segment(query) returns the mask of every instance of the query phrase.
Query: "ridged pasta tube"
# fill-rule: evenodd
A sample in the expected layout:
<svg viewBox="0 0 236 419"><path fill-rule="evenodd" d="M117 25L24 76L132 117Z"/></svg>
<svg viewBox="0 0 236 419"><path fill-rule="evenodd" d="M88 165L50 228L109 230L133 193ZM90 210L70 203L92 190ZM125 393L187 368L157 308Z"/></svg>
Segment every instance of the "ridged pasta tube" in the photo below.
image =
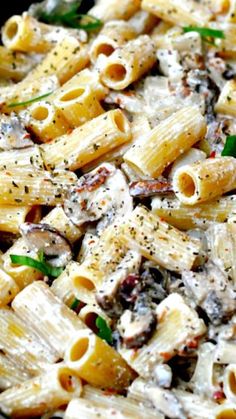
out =
<svg viewBox="0 0 236 419"><path fill-rule="evenodd" d="M155 177L161 175L165 168L171 164L179 156L186 151L191 148L193 144L204 138L206 131L206 123L204 118L195 106L186 107L176 112L154 128L145 136L136 142L124 155L124 160L138 172L144 175Z"/></svg>
<svg viewBox="0 0 236 419"><path fill-rule="evenodd" d="M103 83L110 88L117 90L124 89L132 83L142 77L146 72L152 68L156 60L154 44L148 35L142 35L137 38L128 42L128 43L115 50L107 59L101 62L100 76Z"/></svg>
<svg viewBox="0 0 236 419"><path fill-rule="evenodd" d="M122 19L126 20L130 18L140 8L141 0L109 0L109 4L106 0L99 0L93 8L89 10L89 14L105 22L111 20L118 19Z"/></svg>
<svg viewBox="0 0 236 419"><path fill-rule="evenodd" d="M47 168L50 169L56 167L70 168L72 170L76 170L82 167L86 164L96 159L110 150L130 140L131 138L131 131L129 122L123 113L118 109L107 112L88 122L81 127L74 129L72 133L58 138L48 144L41 146L44 162Z"/></svg>
<svg viewBox="0 0 236 419"><path fill-rule="evenodd" d="M15 386L0 394L0 410L11 417L25 418L31 418L45 413L50 409L54 409L68 403L72 398L80 396L82 389L82 385L81 381L72 370L70 370L65 364L59 364L52 367L45 373Z"/></svg>
<svg viewBox="0 0 236 419"><path fill-rule="evenodd" d="M192 0L142 0L142 9L143 9L159 17L165 21L173 23L179 25L189 25L203 26L211 19L213 15L208 9L204 7L200 4Z"/></svg>
<svg viewBox="0 0 236 419"><path fill-rule="evenodd" d="M65 361L67 365L83 379L95 387L112 388L120 390L126 388L135 377L135 373L131 369L117 352L103 340L97 336L90 330L84 330L75 334L75 335L69 344L65 356Z"/></svg>
<svg viewBox="0 0 236 419"><path fill-rule="evenodd" d="M194 205L206 201L211 200L214 198L232 190L236 188L236 160L232 157L219 157L217 158L210 158L199 163L184 166L176 171L173 178L173 187L177 197L183 204Z"/></svg>

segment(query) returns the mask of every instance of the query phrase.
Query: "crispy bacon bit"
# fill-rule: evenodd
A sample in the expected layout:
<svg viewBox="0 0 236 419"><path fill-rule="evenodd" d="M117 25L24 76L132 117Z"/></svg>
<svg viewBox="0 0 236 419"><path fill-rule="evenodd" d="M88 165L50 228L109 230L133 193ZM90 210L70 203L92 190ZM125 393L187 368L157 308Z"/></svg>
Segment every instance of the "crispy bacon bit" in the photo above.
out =
<svg viewBox="0 0 236 419"><path fill-rule="evenodd" d="M120 299L127 304L128 303L134 303L136 300L140 291L140 287L137 286L140 284L140 279L139 275L133 274L129 274L122 282L120 285L119 292Z"/></svg>
<svg viewBox="0 0 236 419"><path fill-rule="evenodd" d="M196 349L198 346L198 341L196 337L195 339L194 339L187 343L187 347L190 349Z"/></svg>
<svg viewBox="0 0 236 419"><path fill-rule="evenodd" d="M153 180L145 180L132 182L129 186L129 188L131 196L136 197L141 197L139 198L152 196L158 194L167 194L173 192L173 188L170 182L163 178L159 179Z"/></svg>
<svg viewBox="0 0 236 419"><path fill-rule="evenodd" d="M170 360L172 356L172 354L168 352L161 352L160 355L166 362Z"/></svg>
<svg viewBox="0 0 236 419"><path fill-rule="evenodd" d="M78 192L86 191L91 192L95 190L100 186L105 183L106 179L110 174L111 173L108 169L104 167L100 167L98 171L95 173L91 173L84 175L83 179L77 189L77 193Z"/></svg>
<svg viewBox="0 0 236 419"><path fill-rule="evenodd" d="M213 395L213 399L217 401L224 399L225 399L225 395L223 391L221 390L217 391L215 391Z"/></svg>

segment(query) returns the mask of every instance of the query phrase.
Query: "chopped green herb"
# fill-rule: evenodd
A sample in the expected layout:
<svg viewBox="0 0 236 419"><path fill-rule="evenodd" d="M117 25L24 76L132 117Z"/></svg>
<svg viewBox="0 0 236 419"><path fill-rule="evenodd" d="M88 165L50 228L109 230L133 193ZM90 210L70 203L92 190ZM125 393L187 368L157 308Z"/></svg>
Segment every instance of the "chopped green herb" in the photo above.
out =
<svg viewBox="0 0 236 419"><path fill-rule="evenodd" d="M79 300L75 298L70 307L72 310L76 310L78 306L80 303L80 301Z"/></svg>
<svg viewBox="0 0 236 419"><path fill-rule="evenodd" d="M233 136L227 136L225 145L223 150L221 154L223 156L231 156L236 158L236 135L231 135Z"/></svg>
<svg viewBox="0 0 236 419"><path fill-rule="evenodd" d="M8 108L9 107L24 106L35 102L45 98L52 94L54 92L52 91L50 92L49 92L40 96L34 98L27 101L21 102L15 102L8 104Z"/></svg>
<svg viewBox="0 0 236 419"><path fill-rule="evenodd" d="M96 320L96 327L98 328L98 332L97 335L104 340L108 341L106 342L110 344L111 344L113 340L112 337L112 332L110 328L107 324L106 322L102 317L98 316Z"/></svg>
<svg viewBox="0 0 236 419"><path fill-rule="evenodd" d="M43 273L44 275L49 276L56 278L62 273L63 269L64 268L58 267L54 267L49 264L44 260L37 260L32 258L28 256L15 255L11 254L10 256L12 264L16 264L24 266L28 266L33 268Z"/></svg>
<svg viewBox="0 0 236 419"><path fill-rule="evenodd" d="M65 11L63 11L63 8L53 10L48 13L47 11L42 11L40 15L40 19L46 23L53 24L60 24L69 27L77 29L82 29L88 31L94 30L99 28L102 26L102 22L98 19L92 16L83 14L78 14L78 9L81 3L81 2L71 3L70 7Z"/></svg>
<svg viewBox="0 0 236 419"><path fill-rule="evenodd" d="M225 35L223 31L221 30L217 30L209 28L203 27L198 27L190 26L188 27L183 27L183 29L184 33L191 32L197 32L200 34L204 41L212 45L216 45L210 40L214 39L225 39Z"/></svg>

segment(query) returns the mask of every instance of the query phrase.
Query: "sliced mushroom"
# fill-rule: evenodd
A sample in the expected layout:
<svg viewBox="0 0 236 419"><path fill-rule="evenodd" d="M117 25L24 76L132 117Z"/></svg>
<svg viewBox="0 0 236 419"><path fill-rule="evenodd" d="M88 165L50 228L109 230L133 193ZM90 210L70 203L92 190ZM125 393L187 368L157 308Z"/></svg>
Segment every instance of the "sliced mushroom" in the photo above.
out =
<svg viewBox="0 0 236 419"><path fill-rule="evenodd" d="M226 274L216 264L210 261L202 267L200 272L184 271L182 277L188 297L193 298L196 305L200 306L205 311L211 322L216 326L232 316L236 308L236 295Z"/></svg>
<svg viewBox="0 0 236 419"><path fill-rule="evenodd" d="M53 228L47 224L36 224L27 222L27 223L21 224L20 229L22 235L30 247L37 251L42 251L45 256L50 262L51 266L60 267L66 266L68 262L72 259L72 252L70 244L66 238L57 230Z"/></svg>
<svg viewBox="0 0 236 419"><path fill-rule="evenodd" d="M156 328L157 322L157 317L153 311L148 308L144 307L141 313L131 312L130 310L126 310L121 317L119 323L117 327L123 340L123 344L129 349L134 348L136 349L142 347L151 337L153 333Z"/></svg>
<svg viewBox="0 0 236 419"><path fill-rule="evenodd" d="M28 147L33 145L33 143L28 132L24 128L18 116L13 113L9 116L7 116L2 114L0 120L0 149L4 150L17 149Z"/></svg>
<svg viewBox="0 0 236 419"><path fill-rule="evenodd" d="M91 222L101 220L98 227L99 231L103 229L112 222L115 217L124 215L133 209L133 202L129 192L128 186L125 178L121 171L117 169L112 165L107 163L104 163L96 169L80 178L76 186L71 187L68 192L67 197L64 203L64 209L66 213L75 225L79 226L87 222Z"/></svg>
<svg viewBox="0 0 236 419"><path fill-rule="evenodd" d="M136 197L142 198L143 197L150 197L159 194L168 194L173 191L173 187L172 187L171 183L164 178L159 178L161 179L151 180L145 180L132 182L129 186L130 194L131 196Z"/></svg>

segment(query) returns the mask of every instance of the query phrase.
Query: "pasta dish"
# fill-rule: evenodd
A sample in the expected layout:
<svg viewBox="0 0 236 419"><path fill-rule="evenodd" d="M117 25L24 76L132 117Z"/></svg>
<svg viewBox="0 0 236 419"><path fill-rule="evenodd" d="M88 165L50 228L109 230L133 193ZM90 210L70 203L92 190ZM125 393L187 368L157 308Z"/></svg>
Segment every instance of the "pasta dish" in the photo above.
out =
<svg viewBox="0 0 236 419"><path fill-rule="evenodd" d="M34 4L20 15L12 15L2 26L0 56L0 418L83 419L107 418L130 419L236 419L236 53L236 0L99 0L92 6L78 0L45 0Z"/></svg>

